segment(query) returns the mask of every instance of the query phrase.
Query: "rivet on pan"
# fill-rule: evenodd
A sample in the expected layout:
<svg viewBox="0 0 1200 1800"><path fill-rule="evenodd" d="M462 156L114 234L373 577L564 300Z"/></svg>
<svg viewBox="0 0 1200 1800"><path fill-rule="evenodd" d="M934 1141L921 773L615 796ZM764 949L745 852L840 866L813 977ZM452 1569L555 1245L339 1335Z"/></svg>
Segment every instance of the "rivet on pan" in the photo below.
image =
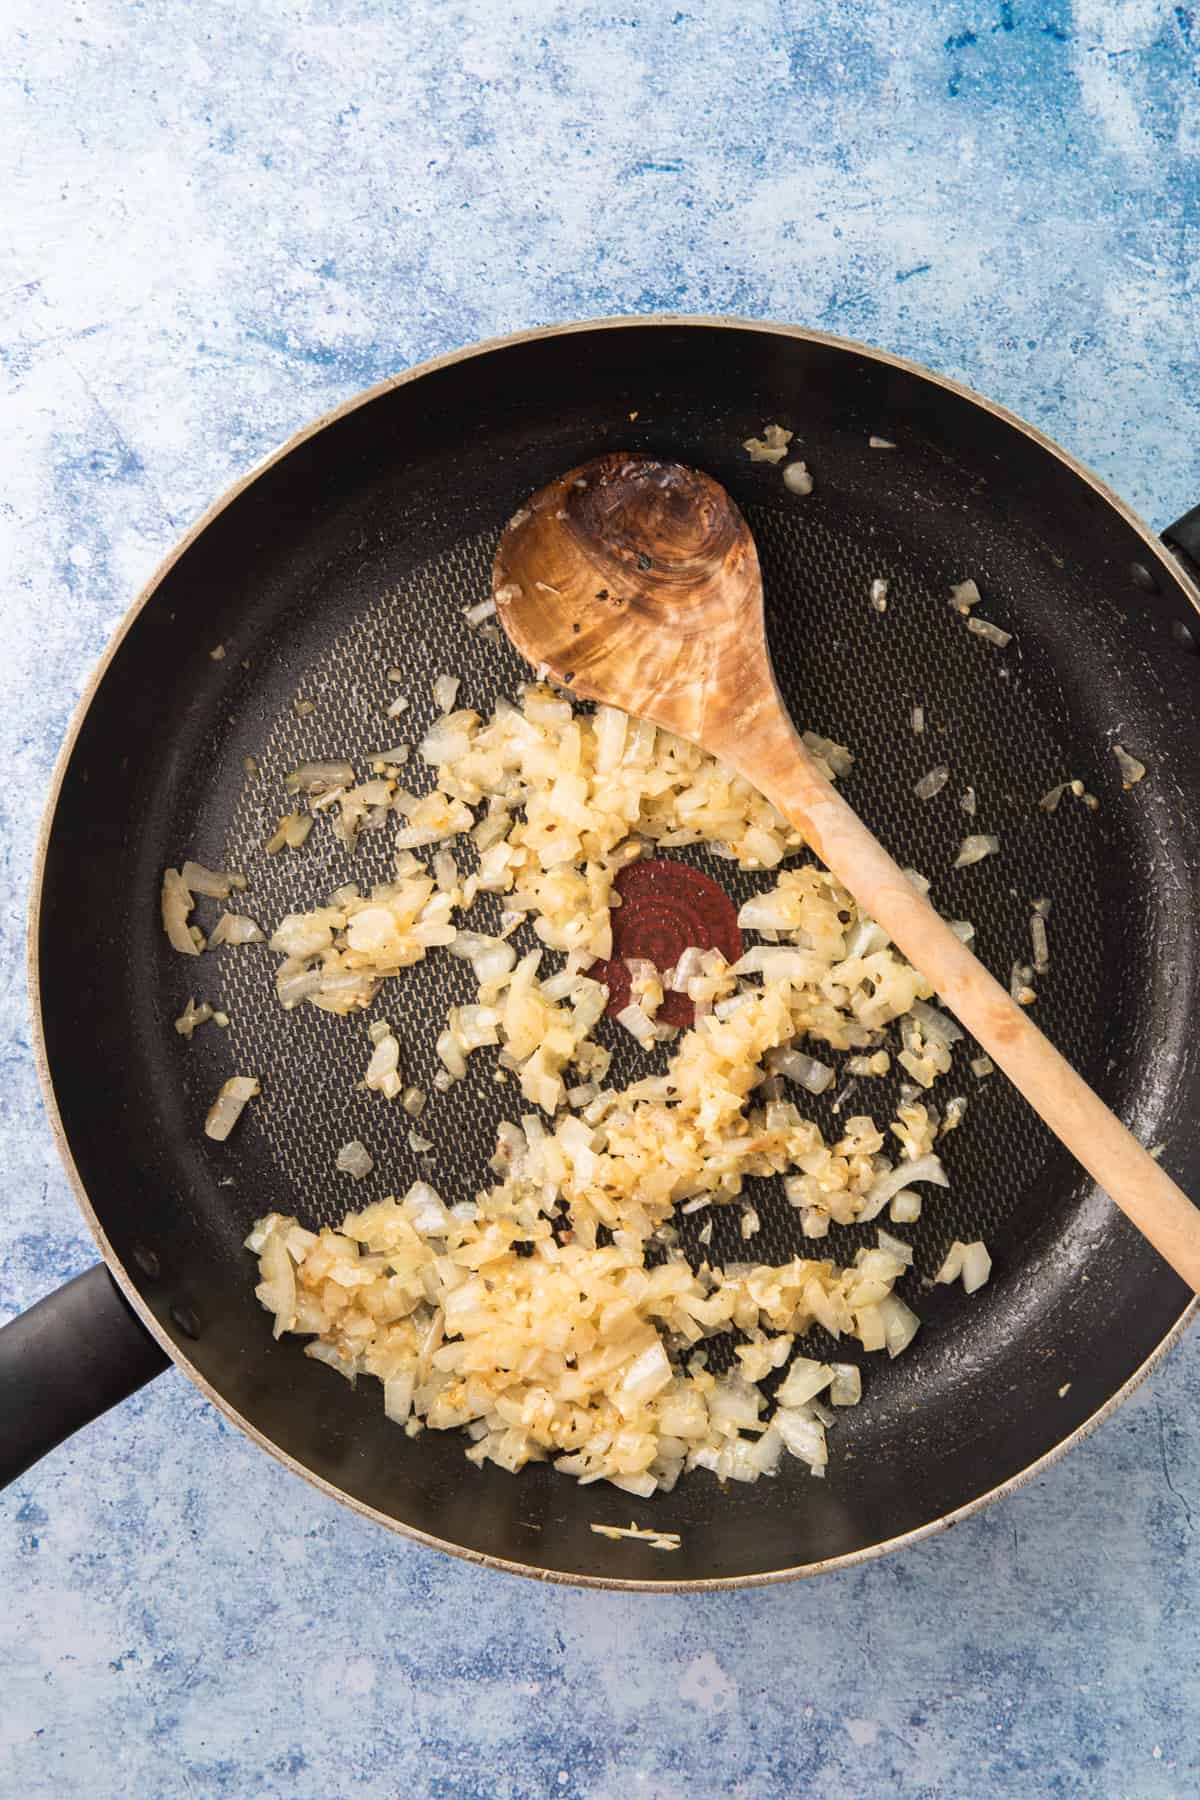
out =
<svg viewBox="0 0 1200 1800"><path fill-rule="evenodd" d="M1158 592L1158 581L1152 573L1144 564L1135 561L1131 563L1129 571L1131 579L1136 587L1146 592Z"/></svg>
<svg viewBox="0 0 1200 1800"><path fill-rule="evenodd" d="M151 1279L157 1279L160 1274L160 1263L156 1252L139 1243L135 1243L131 1251L132 1259L145 1276Z"/></svg>
<svg viewBox="0 0 1200 1800"><path fill-rule="evenodd" d="M1178 620L1172 620L1170 627L1170 633L1176 644L1188 652L1195 654L1199 648L1195 632L1185 622Z"/></svg>
<svg viewBox="0 0 1200 1800"><path fill-rule="evenodd" d="M187 1307L173 1304L170 1310L170 1317L184 1335L193 1340L199 1339L200 1331L200 1324L197 1316L194 1311Z"/></svg>

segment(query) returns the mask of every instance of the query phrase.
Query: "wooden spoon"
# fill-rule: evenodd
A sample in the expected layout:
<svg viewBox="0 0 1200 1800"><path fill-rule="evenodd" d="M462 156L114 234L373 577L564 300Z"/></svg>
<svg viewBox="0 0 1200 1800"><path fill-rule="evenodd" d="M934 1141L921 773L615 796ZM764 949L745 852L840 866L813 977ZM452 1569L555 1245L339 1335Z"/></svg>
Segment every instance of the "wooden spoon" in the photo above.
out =
<svg viewBox="0 0 1200 1800"><path fill-rule="evenodd" d="M700 471L630 453L613 453L573 469L540 491L508 522L497 551L493 577L498 616L514 645L531 663L582 698L604 702L686 737L735 769L774 802L864 910L872 916L1058 1137L1190 1287L1200 1292L1200 1212L946 925L817 768L790 721L772 673L765 637L762 583L754 541L741 513L720 484Z"/></svg>

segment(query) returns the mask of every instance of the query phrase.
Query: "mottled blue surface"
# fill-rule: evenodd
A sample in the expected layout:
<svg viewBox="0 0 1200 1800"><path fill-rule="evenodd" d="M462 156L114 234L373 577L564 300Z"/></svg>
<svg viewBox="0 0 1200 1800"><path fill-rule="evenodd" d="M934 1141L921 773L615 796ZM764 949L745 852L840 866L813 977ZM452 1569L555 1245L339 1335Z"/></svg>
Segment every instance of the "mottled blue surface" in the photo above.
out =
<svg viewBox="0 0 1200 1800"><path fill-rule="evenodd" d="M7 0L0 14L0 350L4 452L0 497L0 935L3 1060L0 1318L88 1263L91 1250L55 1156L31 1065L22 962L23 911L36 822L58 739L90 666L131 597L184 526L244 468L307 419L385 373L478 337L551 319L663 309L756 313L865 337L965 378L1058 436L1160 525L1200 497L1200 386L1196 383L1200 10L1148 0L961 0L747 0L657 5L368 3ZM548 1590L464 1566L392 1538L283 1474L173 1375L49 1459L0 1501L0 1795L621 1797L951 1795L1190 1796L1200 1790L1198 1576L1200 1343L1194 1339L1095 1437L1032 1487L938 1541L821 1584L693 1599Z"/></svg>

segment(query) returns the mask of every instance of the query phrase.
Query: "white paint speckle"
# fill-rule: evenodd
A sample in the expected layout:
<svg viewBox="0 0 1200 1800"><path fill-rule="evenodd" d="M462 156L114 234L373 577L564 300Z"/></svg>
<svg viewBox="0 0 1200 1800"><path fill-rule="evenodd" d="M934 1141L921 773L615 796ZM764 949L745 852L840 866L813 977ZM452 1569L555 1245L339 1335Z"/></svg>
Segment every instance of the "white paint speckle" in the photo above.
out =
<svg viewBox="0 0 1200 1800"><path fill-rule="evenodd" d="M678 1691L682 1699L705 1710L714 1711L722 1710L733 1702L737 1693L737 1685L734 1679L726 1673L712 1652L704 1652L689 1663L679 1683Z"/></svg>
<svg viewBox="0 0 1200 1800"><path fill-rule="evenodd" d="M376 1665L369 1659L364 1657L347 1662L343 1684L347 1692L356 1695L365 1695L375 1687L377 1679Z"/></svg>

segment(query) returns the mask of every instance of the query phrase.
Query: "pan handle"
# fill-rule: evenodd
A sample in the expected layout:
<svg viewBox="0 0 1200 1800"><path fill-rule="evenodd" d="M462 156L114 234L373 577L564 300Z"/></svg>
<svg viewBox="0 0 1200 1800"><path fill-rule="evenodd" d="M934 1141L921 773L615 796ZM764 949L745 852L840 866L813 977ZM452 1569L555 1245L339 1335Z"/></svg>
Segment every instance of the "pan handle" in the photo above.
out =
<svg viewBox="0 0 1200 1800"><path fill-rule="evenodd" d="M0 1329L0 1487L8 1484L65 1439L137 1390L169 1365L169 1358L140 1322L114 1282L106 1265L101 1262L47 1296Z"/></svg>
<svg viewBox="0 0 1200 1800"><path fill-rule="evenodd" d="M1200 505L1194 507L1162 532L1162 539L1174 553L1194 579L1200 579Z"/></svg>

